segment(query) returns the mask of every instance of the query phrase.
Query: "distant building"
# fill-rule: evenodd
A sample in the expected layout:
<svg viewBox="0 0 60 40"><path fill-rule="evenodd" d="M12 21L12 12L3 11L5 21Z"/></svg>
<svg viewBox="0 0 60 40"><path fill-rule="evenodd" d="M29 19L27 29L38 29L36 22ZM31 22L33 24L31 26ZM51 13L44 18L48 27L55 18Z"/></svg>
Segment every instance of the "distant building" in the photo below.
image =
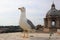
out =
<svg viewBox="0 0 60 40"><path fill-rule="evenodd" d="M37 31L35 32L43 32L43 26L39 25L37 25L36 28Z"/></svg>
<svg viewBox="0 0 60 40"><path fill-rule="evenodd" d="M55 8L55 4L54 3L51 5L51 9L47 12L46 17L45 19L44 17L44 26L45 28L54 29L52 30L57 31L57 29L60 29L60 10L58 10Z"/></svg>

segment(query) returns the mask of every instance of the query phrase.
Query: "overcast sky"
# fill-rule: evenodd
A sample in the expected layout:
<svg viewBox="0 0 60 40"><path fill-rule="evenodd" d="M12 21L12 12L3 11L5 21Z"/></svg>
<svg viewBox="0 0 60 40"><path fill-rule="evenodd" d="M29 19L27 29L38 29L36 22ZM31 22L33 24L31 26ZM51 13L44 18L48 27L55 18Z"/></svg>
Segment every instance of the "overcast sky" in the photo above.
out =
<svg viewBox="0 0 60 40"><path fill-rule="evenodd" d="M53 2L53 0L0 0L0 25L19 25L19 22L21 11L18 10L19 7L23 7L23 5L26 9L26 15L28 19L32 21L35 26L39 24L44 25L44 19L48 10L50 9L51 5ZM56 4L56 9L58 9L59 11L60 7L60 0L54 0L55 6Z"/></svg>

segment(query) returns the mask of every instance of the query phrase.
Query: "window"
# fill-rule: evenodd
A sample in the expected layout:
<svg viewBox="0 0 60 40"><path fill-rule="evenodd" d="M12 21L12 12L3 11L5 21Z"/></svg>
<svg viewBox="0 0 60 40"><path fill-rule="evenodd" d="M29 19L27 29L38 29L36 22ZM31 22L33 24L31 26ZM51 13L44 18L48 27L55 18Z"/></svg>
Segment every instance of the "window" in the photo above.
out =
<svg viewBox="0 0 60 40"><path fill-rule="evenodd" d="M55 24L55 21L52 21L52 25L54 28Z"/></svg>

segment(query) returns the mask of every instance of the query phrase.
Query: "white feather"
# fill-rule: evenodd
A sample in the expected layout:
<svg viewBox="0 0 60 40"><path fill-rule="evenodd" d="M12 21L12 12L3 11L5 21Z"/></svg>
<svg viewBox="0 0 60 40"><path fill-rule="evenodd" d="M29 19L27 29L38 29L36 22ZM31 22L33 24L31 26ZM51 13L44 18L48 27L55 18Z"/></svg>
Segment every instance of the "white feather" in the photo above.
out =
<svg viewBox="0 0 60 40"><path fill-rule="evenodd" d="M31 30L31 26L27 23L26 13L25 12L25 8L23 7L18 9L21 10L20 22L19 23L20 27L24 30L29 30L30 31Z"/></svg>

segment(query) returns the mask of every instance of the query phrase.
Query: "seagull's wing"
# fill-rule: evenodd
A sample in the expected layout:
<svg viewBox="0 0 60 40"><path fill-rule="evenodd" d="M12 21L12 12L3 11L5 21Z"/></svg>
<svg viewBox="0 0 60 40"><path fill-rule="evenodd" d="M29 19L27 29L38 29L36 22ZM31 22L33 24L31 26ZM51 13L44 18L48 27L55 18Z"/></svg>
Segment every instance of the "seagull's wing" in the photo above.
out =
<svg viewBox="0 0 60 40"><path fill-rule="evenodd" d="M31 26L32 29L35 29L35 27L31 21L27 19L27 23Z"/></svg>

